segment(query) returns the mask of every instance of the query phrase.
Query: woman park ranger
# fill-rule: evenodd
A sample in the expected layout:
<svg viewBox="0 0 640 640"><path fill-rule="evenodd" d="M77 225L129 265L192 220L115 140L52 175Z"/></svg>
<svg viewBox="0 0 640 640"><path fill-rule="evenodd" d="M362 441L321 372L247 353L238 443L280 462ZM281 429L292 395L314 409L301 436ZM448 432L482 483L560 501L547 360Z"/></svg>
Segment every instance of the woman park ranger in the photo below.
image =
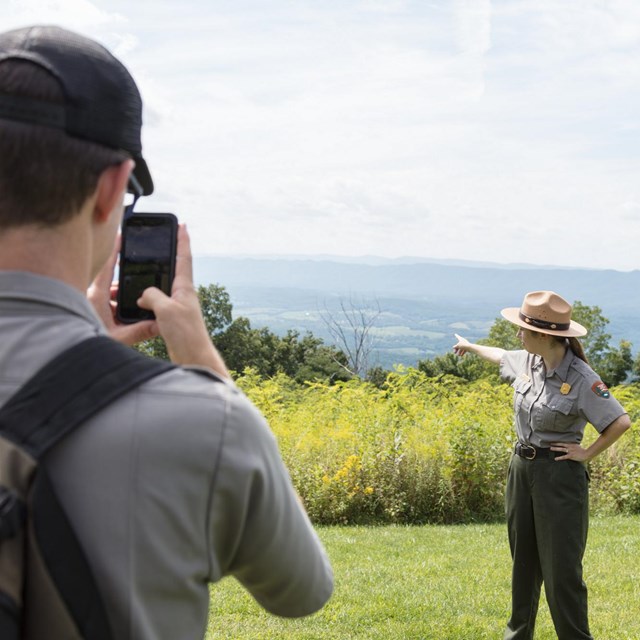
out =
<svg viewBox="0 0 640 640"><path fill-rule="evenodd" d="M506 512L512 560L512 611L504 636L505 640L532 640L542 582L558 640L590 640L587 609L587 591L582 574L582 560L586 545L588 522L588 474L584 464L612 445L630 426L630 419L623 408L588 364L578 337L586 335L586 329L571 319L571 306L555 292L538 291L526 294L521 307L502 309L502 316L519 328L517 335L524 350L512 351L472 343L459 336L453 351L460 355L470 352L500 366L501 376L512 382L517 440L510 465L506 490ZM601 434L588 448L580 445L587 421Z"/></svg>

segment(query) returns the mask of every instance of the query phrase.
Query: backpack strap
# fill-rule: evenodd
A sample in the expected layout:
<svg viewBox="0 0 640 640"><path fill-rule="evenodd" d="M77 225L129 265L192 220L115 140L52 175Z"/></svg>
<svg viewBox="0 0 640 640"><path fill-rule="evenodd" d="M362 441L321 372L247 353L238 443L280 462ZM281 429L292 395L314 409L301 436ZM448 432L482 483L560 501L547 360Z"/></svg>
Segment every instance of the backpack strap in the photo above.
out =
<svg viewBox="0 0 640 640"><path fill-rule="evenodd" d="M34 459L39 460L59 441L116 399L153 377L174 368L170 363L149 358L103 335L83 341L54 358L17 391L0 410L0 435L29 453ZM109 640L113 638L103 602L88 563L71 525L51 486L44 468L41 464L31 490L32 519L28 524L27 535L36 541L38 552L28 562L27 573L31 573L33 566L40 567L38 577L45 568L53 582L44 581L48 591L30 591L41 587L42 580L27 581L22 621L27 625L20 637L30 638L53 637L51 629L44 631L38 627L39 607L57 608L62 601L82 638L94 640ZM10 632L21 633L13 626L15 618L1 614L0 630L7 630L6 637L13 637ZM11 611L11 606L6 606L4 611Z"/></svg>
<svg viewBox="0 0 640 640"><path fill-rule="evenodd" d="M38 459L62 438L122 395L150 379L175 367L167 362L147 357L105 336L96 336L79 343L56 357L35 374L0 410L0 433Z"/></svg>

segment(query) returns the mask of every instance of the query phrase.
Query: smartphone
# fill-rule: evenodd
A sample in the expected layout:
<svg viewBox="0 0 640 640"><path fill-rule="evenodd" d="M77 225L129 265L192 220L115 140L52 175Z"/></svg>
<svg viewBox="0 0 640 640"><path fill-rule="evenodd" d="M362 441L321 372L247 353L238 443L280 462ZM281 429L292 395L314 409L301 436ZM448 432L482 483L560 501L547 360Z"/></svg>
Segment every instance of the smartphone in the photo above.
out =
<svg viewBox="0 0 640 640"><path fill-rule="evenodd" d="M178 222L175 215L170 213L141 213L134 214L122 221L122 228L117 305L117 318L123 323L131 323L154 318L153 312L138 307L137 300L146 288L154 286L170 296L175 270Z"/></svg>

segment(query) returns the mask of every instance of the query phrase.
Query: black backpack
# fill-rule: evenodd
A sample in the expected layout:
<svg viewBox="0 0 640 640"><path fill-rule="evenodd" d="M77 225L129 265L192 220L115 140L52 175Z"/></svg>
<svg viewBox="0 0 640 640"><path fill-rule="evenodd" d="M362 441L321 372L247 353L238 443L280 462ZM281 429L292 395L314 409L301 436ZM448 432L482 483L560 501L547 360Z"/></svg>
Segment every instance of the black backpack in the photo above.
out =
<svg viewBox="0 0 640 640"><path fill-rule="evenodd" d="M84 341L56 357L31 378L0 410L0 639L5 640L23 639L34 640L113 640L102 599L82 549L47 477L45 464L46 453L59 441L117 398L149 379L172 368L170 363L149 358L104 336L99 336Z"/></svg>

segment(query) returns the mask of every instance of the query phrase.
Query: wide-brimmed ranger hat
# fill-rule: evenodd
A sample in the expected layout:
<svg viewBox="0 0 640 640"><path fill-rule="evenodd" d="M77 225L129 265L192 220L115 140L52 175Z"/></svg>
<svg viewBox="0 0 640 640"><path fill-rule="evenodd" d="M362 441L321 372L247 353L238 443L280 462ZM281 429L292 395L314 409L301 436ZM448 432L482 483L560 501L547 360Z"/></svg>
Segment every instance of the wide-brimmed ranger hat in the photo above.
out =
<svg viewBox="0 0 640 640"><path fill-rule="evenodd" d="M136 163L134 173L145 195L153 193L153 182L145 160L142 156L141 130L142 124L142 99L133 78L124 66L104 47L90 39L55 26L34 26L0 33L0 63L10 59L22 60L41 66L59 81L65 97L64 105L0 92L0 118L60 129L72 137L89 141L130 154Z"/></svg>
<svg viewBox="0 0 640 640"><path fill-rule="evenodd" d="M526 294L520 308L506 308L501 311L501 315L510 322L518 326L542 333L564 337L580 337L587 334L587 329L571 319L572 306L554 291L534 291Z"/></svg>

